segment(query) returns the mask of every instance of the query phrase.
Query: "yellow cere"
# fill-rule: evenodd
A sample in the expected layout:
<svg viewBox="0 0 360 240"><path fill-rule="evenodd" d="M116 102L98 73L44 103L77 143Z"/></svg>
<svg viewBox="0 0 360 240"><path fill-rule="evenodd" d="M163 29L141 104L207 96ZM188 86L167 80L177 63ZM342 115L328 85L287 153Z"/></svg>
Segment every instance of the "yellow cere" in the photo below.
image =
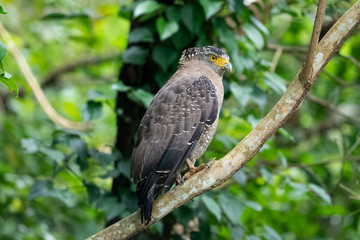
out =
<svg viewBox="0 0 360 240"><path fill-rule="evenodd" d="M212 61L218 66L222 67L226 65L229 61L215 55L210 55L210 57L209 57L211 61Z"/></svg>

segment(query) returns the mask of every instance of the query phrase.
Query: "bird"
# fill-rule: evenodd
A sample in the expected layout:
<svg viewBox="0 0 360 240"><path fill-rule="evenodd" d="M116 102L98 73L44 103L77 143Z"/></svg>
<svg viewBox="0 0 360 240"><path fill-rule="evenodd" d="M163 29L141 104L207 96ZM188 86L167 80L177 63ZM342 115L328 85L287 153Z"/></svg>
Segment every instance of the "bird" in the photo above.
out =
<svg viewBox="0 0 360 240"><path fill-rule="evenodd" d="M150 104L140 123L131 158L130 171L130 177L136 185L136 192L139 208L141 208L141 223L147 225L151 220L153 202L156 197L168 191L175 182L181 184L183 180L181 173L188 168L190 175L203 168L195 167L195 163L203 154L212 140L217 127L220 110L222 105L224 92L222 79L225 72L232 72L232 67L228 54L223 50L212 46L191 47L183 51L176 71L156 94Z"/></svg>

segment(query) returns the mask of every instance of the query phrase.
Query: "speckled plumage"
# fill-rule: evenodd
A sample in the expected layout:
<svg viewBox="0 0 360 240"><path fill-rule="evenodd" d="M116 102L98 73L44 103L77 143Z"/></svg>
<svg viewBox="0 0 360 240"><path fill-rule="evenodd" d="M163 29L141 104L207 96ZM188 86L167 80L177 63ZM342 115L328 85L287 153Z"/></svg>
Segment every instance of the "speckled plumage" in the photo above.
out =
<svg viewBox="0 0 360 240"><path fill-rule="evenodd" d="M187 158L193 163L203 154L211 141L216 130L220 108L222 104L223 94L222 76L225 70L229 70L230 62L226 67L217 65L208 59L211 53L228 61L228 55L218 48L207 46L205 47L185 49L179 63L179 68L155 96L144 116L140 124L137 138L131 159L131 177L137 185L138 204L141 209L141 220L147 224L151 219L152 203L155 197L169 190L176 178L176 174L183 169Z"/></svg>

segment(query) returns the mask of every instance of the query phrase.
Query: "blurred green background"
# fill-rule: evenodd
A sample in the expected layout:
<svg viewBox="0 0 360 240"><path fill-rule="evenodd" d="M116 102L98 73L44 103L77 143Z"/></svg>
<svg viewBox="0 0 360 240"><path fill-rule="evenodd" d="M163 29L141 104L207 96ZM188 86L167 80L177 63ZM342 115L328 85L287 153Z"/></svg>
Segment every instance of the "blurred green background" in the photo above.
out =
<svg viewBox="0 0 360 240"><path fill-rule="evenodd" d="M94 127L88 131L67 130L55 125L44 113L11 54L1 59L3 67L13 78L4 80L4 71L0 77L5 81L13 81L19 88L18 97L0 82L0 239L83 239L137 210L134 185L129 181L129 158L138 124L153 95L175 71L183 49L193 46L213 45L226 49L230 56L234 72L224 78L225 98L217 132L212 143L200 162L215 157L219 159L232 149L266 114L282 95L304 61L316 11L316 2L308 0L218 1L211 0L189 1L157 1L35 0L5 0L0 3L0 20L10 33L23 54L53 107L63 116L74 121L91 121ZM243 239L247 240L344 239L360 239L360 186L359 182L360 140L360 34L357 30L328 64L299 110L278 133L271 138L254 158L228 181L179 208L136 237L139 239ZM355 1L343 1L329 0L323 27L323 34Z"/></svg>

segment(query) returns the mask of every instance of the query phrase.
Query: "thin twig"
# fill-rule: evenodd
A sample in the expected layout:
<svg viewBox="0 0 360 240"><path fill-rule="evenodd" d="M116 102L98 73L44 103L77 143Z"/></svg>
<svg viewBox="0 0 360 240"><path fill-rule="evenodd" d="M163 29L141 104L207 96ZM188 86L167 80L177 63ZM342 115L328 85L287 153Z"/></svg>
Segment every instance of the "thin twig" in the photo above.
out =
<svg viewBox="0 0 360 240"><path fill-rule="evenodd" d="M319 0L317 11L315 19L314 26L310 43L309 51L303 68L302 69L299 75L299 77L300 81L304 84L305 88L308 88L310 83L309 82L313 74L313 67L314 61L316 61L315 57L320 34L324 16L325 15L326 1L327 0Z"/></svg>
<svg viewBox="0 0 360 240"><path fill-rule="evenodd" d="M347 156L349 156L353 153L360 143L360 137L358 134L358 137L354 144L351 146L347 153Z"/></svg>
<svg viewBox="0 0 360 240"><path fill-rule="evenodd" d="M276 68L277 65L283 50L282 47L279 46L276 50L273 58L271 67L270 68L270 72L275 72Z"/></svg>
<svg viewBox="0 0 360 240"><path fill-rule="evenodd" d="M305 168L318 166L322 165L333 164L337 164L339 163L339 159L341 162L341 159L337 158L335 160L335 158L330 160L326 160L318 161L313 163L303 164L298 163L290 164L289 167L300 167ZM344 159L345 162L360 161L360 156L349 156L345 158Z"/></svg>
<svg viewBox="0 0 360 240"><path fill-rule="evenodd" d="M355 88L359 88L360 90L360 84L352 83L350 83L337 76L332 74L325 70L324 73L326 75L330 78L334 80L341 85L345 87Z"/></svg>
<svg viewBox="0 0 360 240"><path fill-rule="evenodd" d="M86 67L91 65L95 65L101 63L111 61L115 59L120 57L120 53L112 54L108 54L107 55L88 58L80 60L76 62L65 65L60 67L54 71L52 72L46 77L44 79L42 82L42 87L45 87L53 84L62 74L75 71L79 68Z"/></svg>
<svg viewBox="0 0 360 240"><path fill-rule="evenodd" d="M345 161L345 157L344 146L344 142L343 138L341 134L338 135L341 137L337 138L337 139L336 143L339 151L341 162L340 176L337 182L331 192L331 195L333 195L339 187L343 179L344 171Z"/></svg>
<svg viewBox="0 0 360 240"><path fill-rule="evenodd" d="M351 61L357 68L360 68L360 61L359 61L352 56L348 56L339 54L339 56L346 59Z"/></svg>
<svg viewBox="0 0 360 240"><path fill-rule="evenodd" d="M308 46L299 46L291 45L293 46L287 45L282 45L270 43L267 43L265 47L265 49L270 50L278 50L276 49L280 48L285 52L295 52L306 53L308 50Z"/></svg>
<svg viewBox="0 0 360 240"><path fill-rule="evenodd" d="M360 124L360 119L355 117L350 116L341 111L337 106L326 101L322 99L321 99L314 95L310 93L308 93L307 98L308 99L311 101L320 105L345 118L353 122Z"/></svg>
<svg viewBox="0 0 360 240"><path fill-rule="evenodd" d="M63 117L57 113L55 109L52 107L36 79L26 60L24 56L15 44L9 33L0 21L0 34L4 41L6 46L7 46L9 51L13 56L23 74L24 75L40 105L48 117L55 123L64 128L78 130L88 130L92 128L91 124L82 122L75 122Z"/></svg>
<svg viewBox="0 0 360 240"><path fill-rule="evenodd" d="M351 194L350 198L351 197L352 198L360 201L360 194L356 192L348 187L342 184L340 184L340 188L341 188L347 192Z"/></svg>

